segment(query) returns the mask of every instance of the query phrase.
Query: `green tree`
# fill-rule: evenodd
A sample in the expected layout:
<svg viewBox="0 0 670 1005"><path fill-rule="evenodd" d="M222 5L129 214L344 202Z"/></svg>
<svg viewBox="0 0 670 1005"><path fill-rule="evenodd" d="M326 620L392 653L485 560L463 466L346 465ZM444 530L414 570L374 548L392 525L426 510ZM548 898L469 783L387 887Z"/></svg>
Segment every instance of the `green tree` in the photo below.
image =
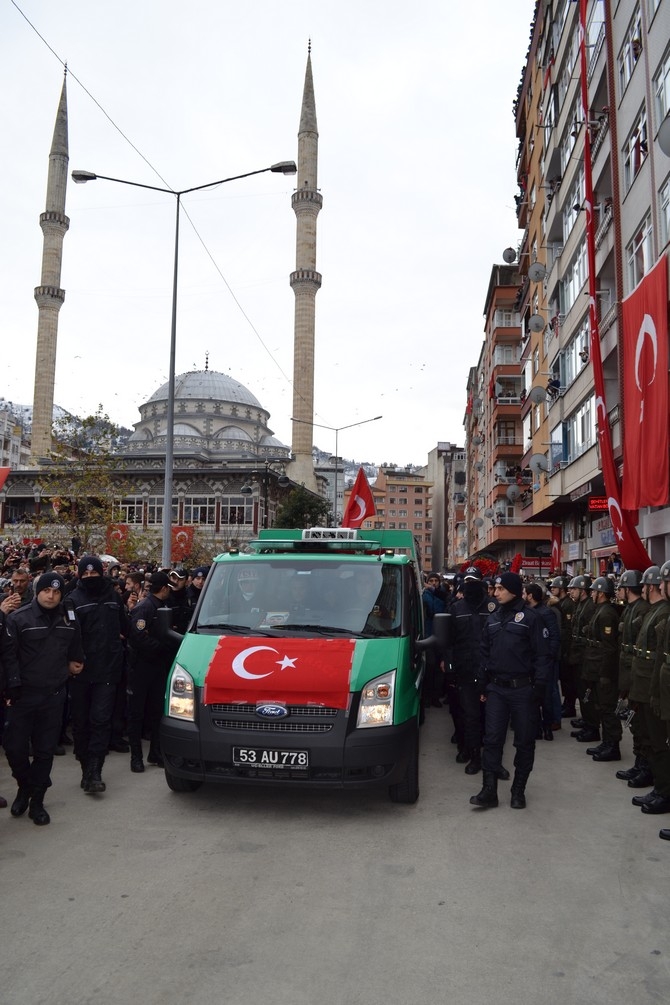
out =
<svg viewBox="0 0 670 1005"><path fill-rule="evenodd" d="M119 501L127 490L122 476L116 472L117 463L113 448L120 432L100 407L95 414L82 419L70 416L57 420L54 429L54 444L49 457L49 463L40 479L44 508L51 506L50 523L68 531L71 536L80 538L83 551L105 552L107 546L106 539L109 525L120 521Z"/></svg>
<svg viewBox="0 0 670 1005"><path fill-rule="evenodd" d="M308 490L303 486L298 486L291 491L285 501L278 509L274 526L281 528L295 528L304 529L309 527L323 525L330 513L330 505L328 501L320 496Z"/></svg>

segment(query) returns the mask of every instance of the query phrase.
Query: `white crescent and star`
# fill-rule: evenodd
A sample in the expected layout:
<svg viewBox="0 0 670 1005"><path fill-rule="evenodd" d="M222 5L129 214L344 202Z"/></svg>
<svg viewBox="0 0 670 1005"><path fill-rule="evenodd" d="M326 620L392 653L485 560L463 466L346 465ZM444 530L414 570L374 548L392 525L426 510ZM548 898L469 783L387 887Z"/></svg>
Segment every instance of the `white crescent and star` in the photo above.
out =
<svg viewBox="0 0 670 1005"><path fill-rule="evenodd" d="M608 509L610 514L610 518L618 540L623 540L624 536L622 527L623 525L623 514L620 506L618 502L615 498L610 496L608 499ZM617 514L618 519L615 522L614 513Z"/></svg>
<svg viewBox="0 0 670 1005"><path fill-rule="evenodd" d="M357 521L362 520L365 514L365 502L360 495L355 495L355 502L359 509L358 513L351 514L351 521Z"/></svg>
<svg viewBox="0 0 670 1005"><path fill-rule="evenodd" d="M252 673L246 669L245 662L248 657L257 652L264 651L274 653L278 655L278 650L272 647L266 646L251 646L236 655L231 664L233 672L239 677L248 680L261 679L270 675L276 671L271 670L266 673ZM284 670L288 667L294 668L297 657L292 658L284 655L281 660L275 661L279 667L280 670Z"/></svg>
<svg viewBox="0 0 670 1005"><path fill-rule="evenodd" d="M648 387L655 382L658 354L658 342L656 329L653 318L649 314L645 314L641 324L636 345L635 356L635 377L637 388L642 396L643 391L640 375L640 362L646 337L649 337L652 346L654 362L653 369L653 374L646 386ZM643 395L640 402L640 415L639 419L640 423L643 421L644 413L644 399Z"/></svg>

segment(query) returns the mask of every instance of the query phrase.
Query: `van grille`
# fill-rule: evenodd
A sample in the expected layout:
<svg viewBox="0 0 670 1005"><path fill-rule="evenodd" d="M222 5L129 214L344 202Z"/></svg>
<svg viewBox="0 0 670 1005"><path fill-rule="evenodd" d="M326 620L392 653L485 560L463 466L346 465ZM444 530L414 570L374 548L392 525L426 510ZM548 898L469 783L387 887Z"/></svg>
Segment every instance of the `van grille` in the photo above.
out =
<svg viewBox="0 0 670 1005"><path fill-rule="evenodd" d="M324 717L335 719L338 713L338 709L319 706L305 705L287 705L289 716L303 716L311 718ZM213 713L225 714L242 715L246 714L255 715L255 705L240 703L221 703L208 706Z"/></svg>
<svg viewBox="0 0 670 1005"><path fill-rule="evenodd" d="M212 718L212 724L215 728L261 732L268 733L326 733L333 729L333 723L317 723L281 721L261 721L256 719L242 720L235 720Z"/></svg>

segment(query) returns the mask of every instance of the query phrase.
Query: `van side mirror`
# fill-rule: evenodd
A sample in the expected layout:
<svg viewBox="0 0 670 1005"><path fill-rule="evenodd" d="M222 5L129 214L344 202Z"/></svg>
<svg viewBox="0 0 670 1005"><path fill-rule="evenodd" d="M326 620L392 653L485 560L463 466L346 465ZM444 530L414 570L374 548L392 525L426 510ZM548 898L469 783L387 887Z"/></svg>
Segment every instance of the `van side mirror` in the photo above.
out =
<svg viewBox="0 0 670 1005"><path fill-rule="evenodd" d="M171 608L165 607L157 608L156 617L158 630L158 634L162 641L170 641L179 648L183 639L183 635L175 631L172 626L172 620L173 612Z"/></svg>
<svg viewBox="0 0 670 1005"><path fill-rule="evenodd" d="M447 624L448 614L441 613L434 615L433 622L433 633L429 638L416 640L416 646L417 650L421 651L429 649L436 649L441 652L447 651Z"/></svg>

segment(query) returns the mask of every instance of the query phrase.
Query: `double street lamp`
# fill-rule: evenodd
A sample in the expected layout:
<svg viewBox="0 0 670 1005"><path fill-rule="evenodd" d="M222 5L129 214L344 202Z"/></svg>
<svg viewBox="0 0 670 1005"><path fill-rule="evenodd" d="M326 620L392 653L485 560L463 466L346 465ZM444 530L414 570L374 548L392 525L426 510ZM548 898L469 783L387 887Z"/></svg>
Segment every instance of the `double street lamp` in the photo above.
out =
<svg viewBox="0 0 670 1005"><path fill-rule="evenodd" d="M74 170L71 175L74 182L80 184L97 180L104 180L176 196L176 213L174 255L168 391L168 402L165 459L165 471L162 546L162 568L171 568L172 540L171 534L174 461L175 364L176 346L179 242L181 196L194 192L212 188L233 181L267 172L293 175L297 173L297 167L294 161L282 161L265 168L203 184L178 191L169 188L150 185L98 174L88 171Z"/></svg>
<svg viewBox="0 0 670 1005"><path fill-rule="evenodd" d="M334 485L334 511L333 513L336 524L338 517L337 511L338 501L338 479L339 469L338 436L341 431L382 419L383 416L379 415L368 419L353 423L340 427L334 427L293 417L291 417L291 421L316 427L321 428L335 432L335 462Z"/></svg>
<svg viewBox="0 0 670 1005"><path fill-rule="evenodd" d="M255 470L250 474L261 483L263 494L263 515L262 524L264 529L269 529L269 485L272 475L276 477L276 484L278 488L285 489L289 487L291 483L283 467L285 460L281 458L271 458L263 461L264 471ZM241 487L240 492L245 495L252 495L254 490L248 482ZM283 466L278 470L273 464L280 464Z"/></svg>

